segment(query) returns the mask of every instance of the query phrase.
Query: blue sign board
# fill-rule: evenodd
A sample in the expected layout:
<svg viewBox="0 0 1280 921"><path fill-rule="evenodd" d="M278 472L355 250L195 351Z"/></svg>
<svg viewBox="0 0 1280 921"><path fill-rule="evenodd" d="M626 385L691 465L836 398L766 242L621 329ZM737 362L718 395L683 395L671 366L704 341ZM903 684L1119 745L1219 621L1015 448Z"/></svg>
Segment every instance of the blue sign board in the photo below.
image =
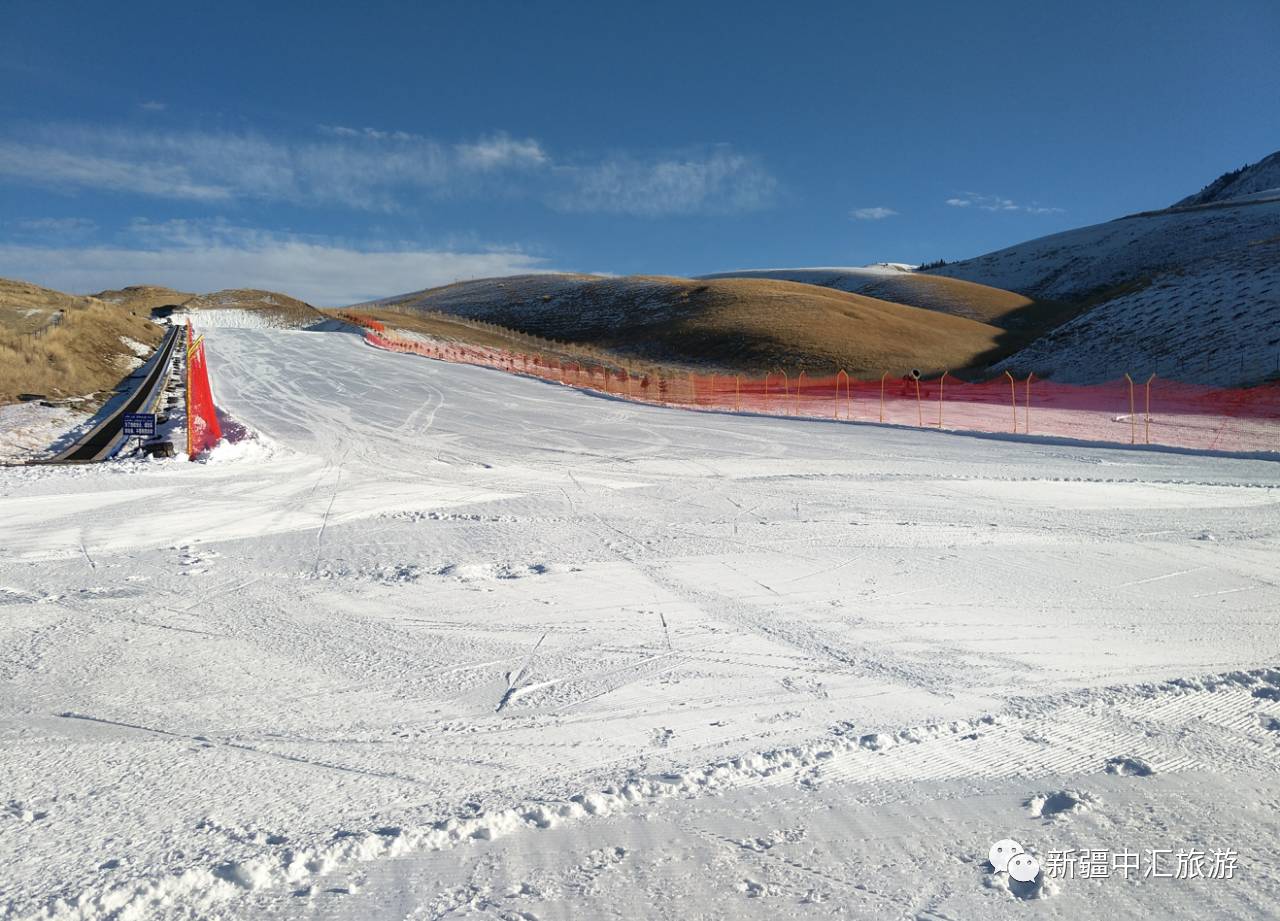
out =
<svg viewBox="0 0 1280 921"><path fill-rule="evenodd" d="M152 413L125 413L122 418L122 434L126 437L154 437L156 429L156 416Z"/></svg>

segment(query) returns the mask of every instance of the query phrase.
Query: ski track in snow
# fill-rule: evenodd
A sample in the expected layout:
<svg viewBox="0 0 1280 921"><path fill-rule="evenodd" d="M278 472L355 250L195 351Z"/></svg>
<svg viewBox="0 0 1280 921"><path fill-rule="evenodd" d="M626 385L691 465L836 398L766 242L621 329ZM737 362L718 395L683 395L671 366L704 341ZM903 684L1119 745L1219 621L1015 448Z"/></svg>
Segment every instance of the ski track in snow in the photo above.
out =
<svg viewBox="0 0 1280 921"><path fill-rule="evenodd" d="M1280 468L1271 461L976 439L864 426L711 416L609 402L544 383L368 349L353 335L215 328L206 335L219 405L258 435L197 464L131 461L97 467L0 469L0 775L0 918L413 917L1006 917L1028 896L1059 917L1194 913L1202 917L1266 914L1280 905L1278 833ZM1234 881L1059 881L1030 891L983 867L990 842L1011 835L1037 847L1231 845L1241 850L1242 875Z"/></svg>

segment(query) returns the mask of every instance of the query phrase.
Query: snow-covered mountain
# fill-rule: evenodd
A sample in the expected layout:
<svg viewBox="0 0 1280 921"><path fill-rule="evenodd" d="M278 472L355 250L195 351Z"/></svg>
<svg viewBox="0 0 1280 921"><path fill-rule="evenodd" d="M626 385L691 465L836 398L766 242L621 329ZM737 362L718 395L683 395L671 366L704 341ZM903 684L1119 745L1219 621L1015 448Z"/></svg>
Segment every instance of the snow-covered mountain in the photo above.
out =
<svg viewBox="0 0 1280 921"><path fill-rule="evenodd" d="M931 270L933 274L1004 288L1033 297L1079 304L1082 312L995 366L1080 383L1151 374L1220 385L1252 384L1280 374L1280 195L1257 190L1280 170L1279 154L1212 184L1199 194L1206 202L1135 215L1053 235Z"/></svg>
<svg viewBox="0 0 1280 921"><path fill-rule="evenodd" d="M1280 197L1280 150L1258 162L1224 174L1197 193L1175 203L1174 207L1186 207L1256 197Z"/></svg>

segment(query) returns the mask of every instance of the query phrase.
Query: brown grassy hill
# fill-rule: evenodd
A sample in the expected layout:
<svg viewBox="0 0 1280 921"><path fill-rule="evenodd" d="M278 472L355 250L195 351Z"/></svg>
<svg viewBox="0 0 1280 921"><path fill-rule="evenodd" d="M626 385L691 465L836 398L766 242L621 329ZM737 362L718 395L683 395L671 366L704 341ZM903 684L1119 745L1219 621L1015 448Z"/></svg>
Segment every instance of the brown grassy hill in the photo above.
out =
<svg viewBox="0 0 1280 921"><path fill-rule="evenodd" d="M812 268L747 270L703 276L708 279L739 278L771 278L827 287L976 320L1010 331L1023 338L1055 326L1074 315L1075 309L1062 303L1034 299L1013 291L961 279L917 272L906 266L876 265L856 268Z"/></svg>
<svg viewBox="0 0 1280 921"><path fill-rule="evenodd" d="M326 321L327 317L310 304L281 293L254 289L226 289L190 298L181 305L186 312L205 315L192 318L195 324L215 325L262 326L286 328L302 328Z"/></svg>
<svg viewBox="0 0 1280 921"><path fill-rule="evenodd" d="M501 349L557 361L610 367L619 369L625 365L618 356L604 349L587 344L548 339L490 323L437 312L371 307L360 307L358 314L382 322L389 330L422 335L438 341ZM344 310L331 310L329 314L343 323Z"/></svg>
<svg viewBox="0 0 1280 921"><path fill-rule="evenodd" d="M828 373L842 367L854 375L900 374L915 366L927 372L966 368L1002 352L1003 330L986 323L814 285L768 279L689 279L654 276L609 277L550 274L475 280L388 299L359 307L411 313L436 312L492 323L537 336L600 348L618 355L643 360L756 372L778 368Z"/></svg>
<svg viewBox="0 0 1280 921"><path fill-rule="evenodd" d="M113 304L96 298L70 295L23 282L0 279L0 403L16 402L19 393L34 393L54 398L85 397L85 409L97 406L137 363L138 356L125 339L153 349L163 337L163 330L149 320L149 309Z"/></svg>
<svg viewBox="0 0 1280 921"><path fill-rule="evenodd" d="M67 294L18 280L0 279L0 329L7 333L20 335L33 334L56 322L55 318L64 310L84 308L93 302L93 298Z"/></svg>
<svg viewBox="0 0 1280 921"><path fill-rule="evenodd" d="M157 307L179 305L195 296L191 293L183 292L161 286L137 285L115 290L106 290L93 295L97 299L129 308L134 308L149 311Z"/></svg>

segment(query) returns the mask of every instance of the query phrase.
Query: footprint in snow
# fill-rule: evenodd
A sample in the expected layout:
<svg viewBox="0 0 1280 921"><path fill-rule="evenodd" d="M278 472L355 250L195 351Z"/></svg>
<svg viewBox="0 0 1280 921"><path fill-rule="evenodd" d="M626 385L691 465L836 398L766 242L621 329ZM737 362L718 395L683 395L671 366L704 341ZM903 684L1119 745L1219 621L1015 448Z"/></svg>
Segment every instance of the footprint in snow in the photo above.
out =
<svg viewBox="0 0 1280 921"><path fill-rule="evenodd" d="M1050 820L1084 812L1096 805L1095 799L1088 793L1066 790L1056 792L1037 794L1028 799L1024 804L1033 818L1042 818Z"/></svg>
<svg viewBox="0 0 1280 921"><path fill-rule="evenodd" d="M657 747L667 747L670 743L674 735L673 729L663 727L659 729L654 729L650 737L651 744Z"/></svg>
<svg viewBox="0 0 1280 921"><path fill-rule="evenodd" d="M1155 769L1146 761L1140 758L1132 756L1117 756L1107 760L1105 767L1107 773L1123 776L1151 776L1156 773Z"/></svg>
<svg viewBox="0 0 1280 921"><path fill-rule="evenodd" d="M6 806L4 812L14 818L24 823L30 823L47 818L48 812L35 810L17 801L10 801Z"/></svg>

